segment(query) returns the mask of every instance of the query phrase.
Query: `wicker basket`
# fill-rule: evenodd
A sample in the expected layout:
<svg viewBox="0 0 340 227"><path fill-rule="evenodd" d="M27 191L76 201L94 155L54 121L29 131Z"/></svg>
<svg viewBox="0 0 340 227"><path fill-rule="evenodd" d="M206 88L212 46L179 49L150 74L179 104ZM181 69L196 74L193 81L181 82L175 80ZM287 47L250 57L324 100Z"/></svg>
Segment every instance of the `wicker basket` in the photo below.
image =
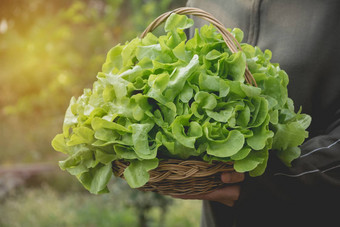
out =
<svg viewBox="0 0 340 227"><path fill-rule="evenodd" d="M170 159L161 161L156 169L149 171L150 177L149 181L143 187L137 188L144 191L151 191L166 195L187 195L185 194L195 195L210 192L223 186L225 184L221 181L220 174L223 172L227 172L234 171L232 163L218 162L208 163L203 161L193 160L184 160ZM127 161L113 161L113 171L116 176L124 179L123 173L125 169L129 164Z"/></svg>
<svg viewBox="0 0 340 227"><path fill-rule="evenodd" d="M169 159L161 161L156 169L149 171L150 177L149 181L142 187L138 188L139 190L156 192L165 195L195 195L207 193L215 190L223 186L224 184L221 180L221 172L227 172L234 171L233 166L231 162L214 162L210 163L198 160L185 160ZM151 32L162 23L173 13L185 15L193 15L204 19L214 25L221 34L225 42L233 54L241 50L241 46L231 33L215 18L210 14L198 8L182 7L169 12L164 13L154 20L145 30L141 35L141 38L145 37L148 32ZM116 176L124 179L124 171L129 164L127 161L113 161L113 171ZM245 77L246 82L254 86L257 86L255 80L247 67L246 66Z"/></svg>

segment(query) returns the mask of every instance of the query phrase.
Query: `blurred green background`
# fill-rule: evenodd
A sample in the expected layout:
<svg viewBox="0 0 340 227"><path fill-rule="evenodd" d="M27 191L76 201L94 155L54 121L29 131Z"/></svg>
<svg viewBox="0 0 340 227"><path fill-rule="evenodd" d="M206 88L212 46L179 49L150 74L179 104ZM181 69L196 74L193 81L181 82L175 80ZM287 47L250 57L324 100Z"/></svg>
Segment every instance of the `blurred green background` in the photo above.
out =
<svg viewBox="0 0 340 227"><path fill-rule="evenodd" d="M71 97L80 95L84 88L91 88L110 48L138 36L150 22L162 13L178 7L185 6L187 0L57 0L0 0L0 7L0 169L0 226L152 226L199 226L201 205L199 201L188 201L176 200L153 193L143 193L129 188L123 180L113 179L110 185L111 193L103 195L90 195L75 178L57 168L57 162L65 157L54 151L50 145L53 137L62 130L63 117Z"/></svg>

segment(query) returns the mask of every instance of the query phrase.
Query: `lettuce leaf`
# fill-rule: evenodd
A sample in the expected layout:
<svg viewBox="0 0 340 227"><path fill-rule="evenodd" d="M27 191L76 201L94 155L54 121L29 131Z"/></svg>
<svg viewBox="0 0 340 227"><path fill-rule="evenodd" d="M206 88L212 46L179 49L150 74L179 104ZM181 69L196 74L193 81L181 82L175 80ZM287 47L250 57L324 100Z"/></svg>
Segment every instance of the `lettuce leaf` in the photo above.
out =
<svg viewBox="0 0 340 227"><path fill-rule="evenodd" d="M149 173L147 172L149 171L156 168L158 165L158 159L150 159L152 160L135 161L131 161L129 165L125 170L124 172L124 176L128 184L133 188L137 188L142 186L146 183L147 183L150 177Z"/></svg>

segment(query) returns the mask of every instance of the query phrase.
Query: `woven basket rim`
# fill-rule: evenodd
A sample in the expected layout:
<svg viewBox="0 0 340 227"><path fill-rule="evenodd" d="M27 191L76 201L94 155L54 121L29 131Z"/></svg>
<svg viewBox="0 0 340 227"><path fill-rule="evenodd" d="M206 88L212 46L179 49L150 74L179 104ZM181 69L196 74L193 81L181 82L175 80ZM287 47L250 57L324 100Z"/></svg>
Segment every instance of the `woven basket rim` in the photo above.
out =
<svg viewBox="0 0 340 227"><path fill-rule="evenodd" d="M201 160L196 160L188 159L190 160L172 159L165 159L160 161L158 167L149 171L150 177L149 181L143 186L137 189L144 191L151 191L166 195L197 195L213 191L223 186L224 184L221 180L220 176L222 172L230 172L234 171L233 162L212 161L211 163ZM115 176L124 179L124 172L130 162L126 160L115 160L112 164L113 172Z"/></svg>

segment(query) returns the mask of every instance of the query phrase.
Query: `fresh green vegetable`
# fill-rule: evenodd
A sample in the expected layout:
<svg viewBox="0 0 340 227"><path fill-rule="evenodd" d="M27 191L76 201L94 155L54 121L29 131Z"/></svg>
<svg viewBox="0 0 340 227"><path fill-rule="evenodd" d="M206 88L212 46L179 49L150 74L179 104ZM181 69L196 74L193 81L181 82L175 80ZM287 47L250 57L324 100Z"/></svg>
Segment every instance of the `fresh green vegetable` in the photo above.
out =
<svg viewBox="0 0 340 227"><path fill-rule="evenodd" d="M261 175L265 170L269 155L277 155L287 166L300 155L299 147L308 135L306 130L311 120L309 115L294 112L294 105L287 92L288 76L278 65L270 62L271 52L267 50L263 52L257 47L242 43L242 52L232 53L224 42L221 36L212 25L201 27L200 32L196 29L194 37L188 41L183 29L193 26L193 21L185 16L172 14L165 23L166 35L157 37L150 33L144 39L136 38L129 42L114 47L108 52L106 61L91 89L85 89L83 94L77 99L73 97L66 112L63 127L63 133L56 136L52 142L54 149L68 155L67 159L59 163L61 168L76 176L91 193L100 193L107 192L107 184L112 176L111 166L113 160L125 160L131 163L123 174L130 186L134 188L143 186L149 179L148 171L157 167L160 160L168 158L188 159L193 158L210 162L214 160L233 162L235 170L239 172L249 172L251 176ZM247 64L259 87L254 87L245 83L244 74ZM239 29L232 29L232 33L240 43L244 33Z"/></svg>

